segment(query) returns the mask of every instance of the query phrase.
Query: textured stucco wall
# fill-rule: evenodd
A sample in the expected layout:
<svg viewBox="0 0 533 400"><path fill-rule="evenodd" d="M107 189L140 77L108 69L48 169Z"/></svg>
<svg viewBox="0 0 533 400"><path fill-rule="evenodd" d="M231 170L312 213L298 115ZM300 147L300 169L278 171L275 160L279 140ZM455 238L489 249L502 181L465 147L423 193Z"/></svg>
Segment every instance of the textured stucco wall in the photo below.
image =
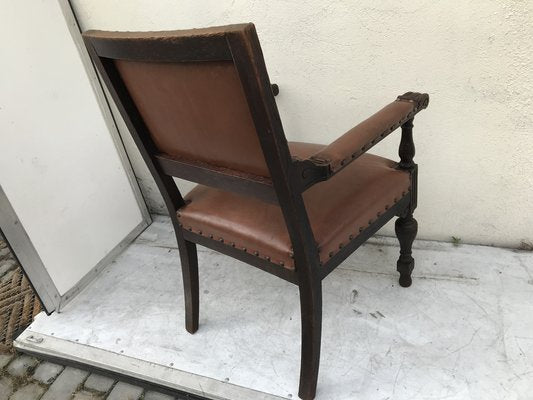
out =
<svg viewBox="0 0 533 400"><path fill-rule="evenodd" d="M156 30L189 28L251 21L255 23L261 40L271 80L280 84L281 93L277 99L288 139L327 143L405 91L426 91L431 95L430 108L415 118L416 160L420 165L419 237L448 241L452 235L470 243L491 244L517 247L521 240L533 241L533 1L490 1L448 2L414 0L409 2L353 1L268 1L220 0L214 1L72 0L83 28L119 30ZM138 175L148 193L152 207L156 210L162 209L149 175L133 152ZM395 158L400 135L395 135L377 146L376 153ZM393 234L390 223L382 233Z"/></svg>

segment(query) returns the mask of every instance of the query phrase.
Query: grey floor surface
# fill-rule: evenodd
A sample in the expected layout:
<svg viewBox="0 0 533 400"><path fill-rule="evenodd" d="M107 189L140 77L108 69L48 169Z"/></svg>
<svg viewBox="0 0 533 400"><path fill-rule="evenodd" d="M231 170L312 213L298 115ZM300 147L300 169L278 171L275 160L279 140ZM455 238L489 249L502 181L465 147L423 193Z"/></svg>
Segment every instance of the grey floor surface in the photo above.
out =
<svg viewBox="0 0 533 400"><path fill-rule="evenodd" d="M398 286L395 267L398 251L395 240L377 237L360 249L324 280L324 296L322 354L317 399L485 399L533 399L533 253L488 247L417 241L414 250L416 261L413 287L405 289ZM157 216L154 223L87 288L59 314L37 317L30 330L62 340L176 369L285 398L297 398L300 349L299 299L296 286L205 248L199 251L201 296L200 329L194 336L185 332L183 321L183 302L179 258L169 219Z"/></svg>
<svg viewBox="0 0 533 400"><path fill-rule="evenodd" d="M132 385L88 371L57 364L19 353L4 343L0 348L0 400L111 400L115 399L126 400L184 400L184 397L176 397L160 393L153 390ZM12 279L12 276L20 266L0 234L0 285ZM7 294L8 288L4 288L5 292L0 293L0 297Z"/></svg>

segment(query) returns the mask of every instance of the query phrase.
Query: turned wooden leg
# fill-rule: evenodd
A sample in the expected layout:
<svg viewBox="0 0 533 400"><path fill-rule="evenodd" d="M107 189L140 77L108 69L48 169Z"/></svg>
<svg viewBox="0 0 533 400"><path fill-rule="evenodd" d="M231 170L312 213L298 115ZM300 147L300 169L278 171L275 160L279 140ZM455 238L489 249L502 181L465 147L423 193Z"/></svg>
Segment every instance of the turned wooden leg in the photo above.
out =
<svg viewBox="0 0 533 400"><path fill-rule="evenodd" d="M183 281L185 304L186 330L191 333L195 333L198 329L199 313L199 288L198 265L197 253L195 244L186 240L178 234L178 244L180 255Z"/></svg>
<svg viewBox="0 0 533 400"><path fill-rule="evenodd" d="M320 358L322 314L322 295L321 284L319 281L310 288L300 286L301 318L302 333L301 362L299 392L299 397L304 400L311 400L315 398Z"/></svg>
<svg viewBox="0 0 533 400"><path fill-rule="evenodd" d="M399 283L401 287L408 287L412 284L411 274L414 268L414 260L412 256L412 245L417 233L417 221L414 219L412 214L409 214L404 217L400 217L396 220L395 227L396 234L400 244L400 256L397 262L397 270L400 274Z"/></svg>

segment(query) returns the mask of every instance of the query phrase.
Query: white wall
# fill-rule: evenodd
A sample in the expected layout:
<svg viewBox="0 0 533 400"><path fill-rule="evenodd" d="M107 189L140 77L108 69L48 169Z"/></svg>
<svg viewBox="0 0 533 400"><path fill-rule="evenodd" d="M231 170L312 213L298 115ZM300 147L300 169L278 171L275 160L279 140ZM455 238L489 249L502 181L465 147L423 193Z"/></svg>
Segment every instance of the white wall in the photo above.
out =
<svg viewBox="0 0 533 400"><path fill-rule="evenodd" d="M158 30L208 26L251 21L255 23L260 37L271 80L281 85L278 103L288 139L327 143L405 91L427 91L431 96L430 107L415 119L415 131L420 171L419 207L416 214L419 221L419 238L449 240L452 235L470 243L492 244L516 247L523 240L533 241L533 1L487 1L451 2L420 0L398 2L364 1L277 1L213 0L209 1L143 0L116 1L102 0L72 0L83 28L117 30ZM146 170L136 161L137 173L157 210L162 208ZM395 159L399 135L378 146L377 152ZM392 234L390 223L382 232Z"/></svg>
<svg viewBox="0 0 533 400"><path fill-rule="evenodd" d="M144 220L142 214L86 72L57 1L36 2L29 0L7 1L0 2L0 36L4 39L0 49L0 183L18 218L30 239L60 295L64 294L71 289ZM38 289L41 282L33 282Z"/></svg>

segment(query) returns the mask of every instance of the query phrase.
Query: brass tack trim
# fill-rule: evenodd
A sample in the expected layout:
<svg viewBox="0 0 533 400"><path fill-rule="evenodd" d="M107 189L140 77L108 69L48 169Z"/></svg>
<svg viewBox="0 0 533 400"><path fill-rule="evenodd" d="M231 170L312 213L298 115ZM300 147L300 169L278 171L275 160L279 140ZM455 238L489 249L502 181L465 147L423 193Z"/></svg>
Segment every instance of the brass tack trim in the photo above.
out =
<svg viewBox="0 0 533 400"><path fill-rule="evenodd" d="M350 241L357 237L350 233L349 238ZM359 227L359 233L363 232L365 228L363 227ZM330 259L332 256L333 258L334 253L332 250L329 254ZM370 219L369 221L369 225L373 223L376 220ZM378 211L377 214L378 217L382 215L382 211ZM345 245L342 243L339 244L339 249L343 249L341 248ZM385 205L385 210L387 210L389 209L389 205ZM399 199L395 198L395 202ZM322 265L322 261L318 264ZM318 249L319 254L320 253L320 249Z"/></svg>
<svg viewBox="0 0 533 400"><path fill-rule="evenodd" d="M226 243L235 249L237 247L235 242L229 242L230 243ZM252 255L259 256L261 256L260 255L258 251L254 251ZM290 258L294 258L294 253L291 251L289 254ZM271 257L269 256L265 256L265 259L270 262L271 261ZM224 239L225 238L221 237L218 240L219 242L224 243ZM209 233L208 237L212 239L214 239L214 235ZM187 227L186 229L190 231L194 231L192 227ZM246 247L242 247L243 252L247 252L247 248ZM204 231L198 230L198 234L202 235ZM284 262L280 262L280 266L284 266ZM183 227L183 225L181 224L177 224L181 227ZM291 249L292 251L292 247L291 245Z"/></svg>
<svg viewBox="0 0 533 400"><path fill-rule="evenodd" d="M294 258L293 246L290 247L289 257L292 259ZM350 233L349 238L350 241L355 239L358 236ZM332 258L336 253L332 250L329 254L329 258ZM271 256L264 256L265 260L271 262ZM337 248L341 249L344 247L344 243L340 243ZM361 233L366 229L363 227L359 227L359 233ZM252 255L259 256L259 251L254 251ZM376 216L380 217L382 215L382 211L378 211ZM321 249L316 242L318 253L321 253ZM369 225L376 221L373 219L369 219ZM285 266L285 263L282 261L278 264L283 267ZM235 248L236 246L235 242L231 242L230 245ZM242 251L247 252L247 248L242 246ZM398 202L399 200L396 196L394 199L394 203ZM224 239L222 237L218 240L222 243L224 243ZM391 207L387 204L384 208L387 210ZM319 260L319 265L323 267L323 262ZM212 239L214 238L213 233L208 236ZM192 227L187 227L188 231L192 231ZM402 196L409 192L402 191ZM202 236L202 231L200 230L197 232ZM181 223L177 224L182 227Z"/></svg>

